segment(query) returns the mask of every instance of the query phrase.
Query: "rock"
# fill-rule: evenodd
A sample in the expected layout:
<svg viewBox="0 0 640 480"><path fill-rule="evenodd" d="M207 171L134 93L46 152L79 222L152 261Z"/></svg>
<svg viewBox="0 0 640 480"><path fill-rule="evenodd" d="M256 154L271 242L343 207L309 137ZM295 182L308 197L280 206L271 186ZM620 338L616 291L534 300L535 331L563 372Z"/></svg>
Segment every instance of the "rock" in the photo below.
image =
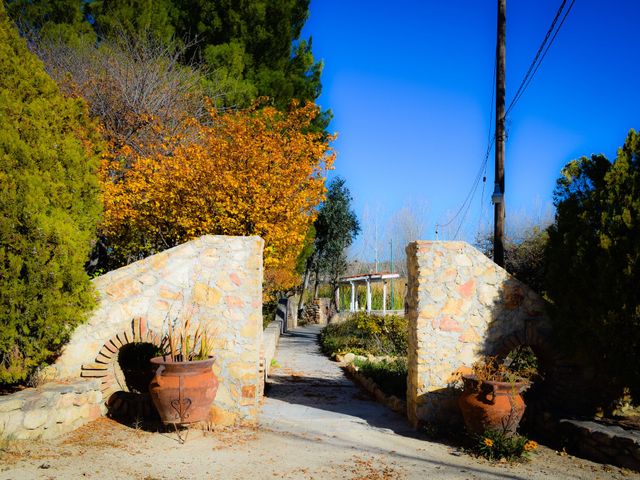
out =
<svg viewBox="0 0 640 480"><path fill-rule="evenodd" d="M33 430L45 424L49 416L50 412L45 409L38 409L25 412L23 423L24 427L29 430Z"/></svg>
<svg viewBox="0 0 640 480"><path fill-rule="evenodd" d="M73 401L73 405L76 406L81 406L87 403L88 399L86 394L76 394L76 395Z"/></svg>
<svg viewBox="0 0 640 480"><path fill-rule="evenodd" d="M16 394L12 394L14 395L9 395L0 397L0 412L8 412L21 409L25 402L23 398L16 396Z"/></svg>
<svg viewBox="0 0 640 480"><path fill-rule="evenodd" d="M65 409L61 409L57 412L55 417L56 423L61 424L71 425L78 417L79 413L79 409L75 408L67 408Z"/></svg>
<svg viewBox="0 0 640 480"><path fill-rule="evenodd" d="M24 415L21 411L13 411L5 413L0 413L0 437L4 437L15 434L15 432L22 429L22 426Z"/></svg>
<svg viewBox="0 0 640 480"><path fill-rule="evenodd" d="M92 404L96 404L101 402L102 400L102 394L100 391L94 390L87 393L87 401Z"/></svg>
<svg viewBox="0 0 640 480"><path fill-rule="evenodd" d="M56 424L44 430L41 436L42 439L45 440L56 438L70 431L70 427L65 424Z"/></svg>
<svg viewBox="0 0 640 480"><path fill-rule="evenodd" d="M345 363L352 363L354 360L356 356L352 353L350 352L346 354L345 354L343 358Z"/></svg>

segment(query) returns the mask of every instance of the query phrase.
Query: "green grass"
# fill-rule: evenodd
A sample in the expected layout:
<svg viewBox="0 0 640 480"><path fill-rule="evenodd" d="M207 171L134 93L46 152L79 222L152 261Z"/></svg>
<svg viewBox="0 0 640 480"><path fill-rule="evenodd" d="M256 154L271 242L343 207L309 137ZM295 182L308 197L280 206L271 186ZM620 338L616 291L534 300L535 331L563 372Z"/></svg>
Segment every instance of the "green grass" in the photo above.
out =
<svg viewBox="0 0 640 480"><path fill-rule="evenodd" d="M360 373L374 381L383 392L388 395L393 395L402 399L406 399L407 381L407 362L405 357L401 357L391 361L383 360L377 362L373 362L368 360L362 361L357 359L353 362L358 368Z"/></svg>

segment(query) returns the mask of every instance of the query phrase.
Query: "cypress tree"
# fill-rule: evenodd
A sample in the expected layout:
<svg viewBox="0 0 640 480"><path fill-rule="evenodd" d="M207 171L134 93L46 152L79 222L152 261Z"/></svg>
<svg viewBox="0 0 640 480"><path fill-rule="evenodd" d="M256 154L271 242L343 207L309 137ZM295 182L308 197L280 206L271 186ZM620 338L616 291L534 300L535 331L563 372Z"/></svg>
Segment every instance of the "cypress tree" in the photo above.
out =
<svg viewBox="0 0 640 480"><path fill-rule="evenodd" d="M96 131L88 119L84 102L78 99L64 98L56 85L47 75L40 61L30 53L7 16L4 6L0 2L0 383L9 384L23 381L33 369L55 356L75 327L84 320L95 301L93 290L83 267L88 255L100 211L96 170L98 163L98 139Z"/></svg>

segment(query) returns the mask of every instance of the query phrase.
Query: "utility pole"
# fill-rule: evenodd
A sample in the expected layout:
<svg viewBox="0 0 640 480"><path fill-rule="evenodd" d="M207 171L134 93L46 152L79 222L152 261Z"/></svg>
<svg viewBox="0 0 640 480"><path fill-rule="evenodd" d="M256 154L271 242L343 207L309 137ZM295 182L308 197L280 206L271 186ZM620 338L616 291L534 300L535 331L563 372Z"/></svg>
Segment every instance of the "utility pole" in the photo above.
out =
<svg viewBox="0 0 640 480"><path fill-rule="evenodd" d="M492 198L494 205L494 262L500 266L504 267L504 252L505 194L504 162L505 150L505 95L506 31L506 0L498 0L497 36L496 57L496 133L495 164L495 186Z"/></svg>

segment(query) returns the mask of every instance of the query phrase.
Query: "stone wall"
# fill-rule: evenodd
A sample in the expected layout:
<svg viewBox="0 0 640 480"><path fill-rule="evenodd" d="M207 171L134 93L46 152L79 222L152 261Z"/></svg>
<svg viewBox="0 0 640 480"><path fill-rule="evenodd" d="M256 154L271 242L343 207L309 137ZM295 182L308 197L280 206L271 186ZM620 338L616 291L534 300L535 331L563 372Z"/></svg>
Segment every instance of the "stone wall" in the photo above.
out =
<svg viewBox="0 0 640 480"><path fill-rule="evenodd" d="M564 360L551 346L549 321L544 312L545 304L537 294L510 275L480 252L465 242L437 242L417 241L407 246L408 282L407 303L408 309L409 335L407 416L415 427L425 423L457 423L461 420L457 404L456 378L462 373L468 373L472 364L483 355L504 355L519 345L529 345L547 368L547 381L542 385L533 385L538 389L538 398L545 402L551 402L562 397L561 384L558 377L562 375Z"/></svg>
<svg viewBox="0 0 640 480"><path fill-rule="evenodd" d="M14 438L19 440L30 439L49 439L71 431L101 416L103 412L103 405L100 381L82 379L67 383L51 382L37 388L31 388L12 394L0 397L0 438Z"/></svg>
<svg viewBox="0 0 640 480"><path fill-rule="evenodd" d="M569 452L595 461L640 471L640 432L632 429L625 430L619 426L602 424L595 421L579 420L560 420L560 432L566 443L566 447Z"/></svg>
<svg viewBox="0 0 640 480"><path fill-rule="evenodd" d="M331 307L331 301L327 298L319 298L308 303L305 307L302 317L304 324L310 324L327 325L334 313L334 311Z"/></svg>
<svg viewBox="0 0 640 480"><path fill-rule="evenodd" d="M282 320L276 320L269 323L263 334L264 381L266 381L270 372L271 364L272 361L275 357L278 343L282 329Z"/></svg>
<svg viewBox="0 0 640 480"><path fill-rule="evenodd" d="M112 394L126 389L117 360L119 348L130 343L143 342L158 344L168 322L190 317L193 325L204 324L213 340L214 370L220 382L211 420L219 424L230 424L239 420L256 421L262 383L260 351L262 344L262 260L263 240L257 237L204 236L104 275L93 280L101 302L88 322L77 329L55 365L57 378L99 378L105 402Z"/></svg>

